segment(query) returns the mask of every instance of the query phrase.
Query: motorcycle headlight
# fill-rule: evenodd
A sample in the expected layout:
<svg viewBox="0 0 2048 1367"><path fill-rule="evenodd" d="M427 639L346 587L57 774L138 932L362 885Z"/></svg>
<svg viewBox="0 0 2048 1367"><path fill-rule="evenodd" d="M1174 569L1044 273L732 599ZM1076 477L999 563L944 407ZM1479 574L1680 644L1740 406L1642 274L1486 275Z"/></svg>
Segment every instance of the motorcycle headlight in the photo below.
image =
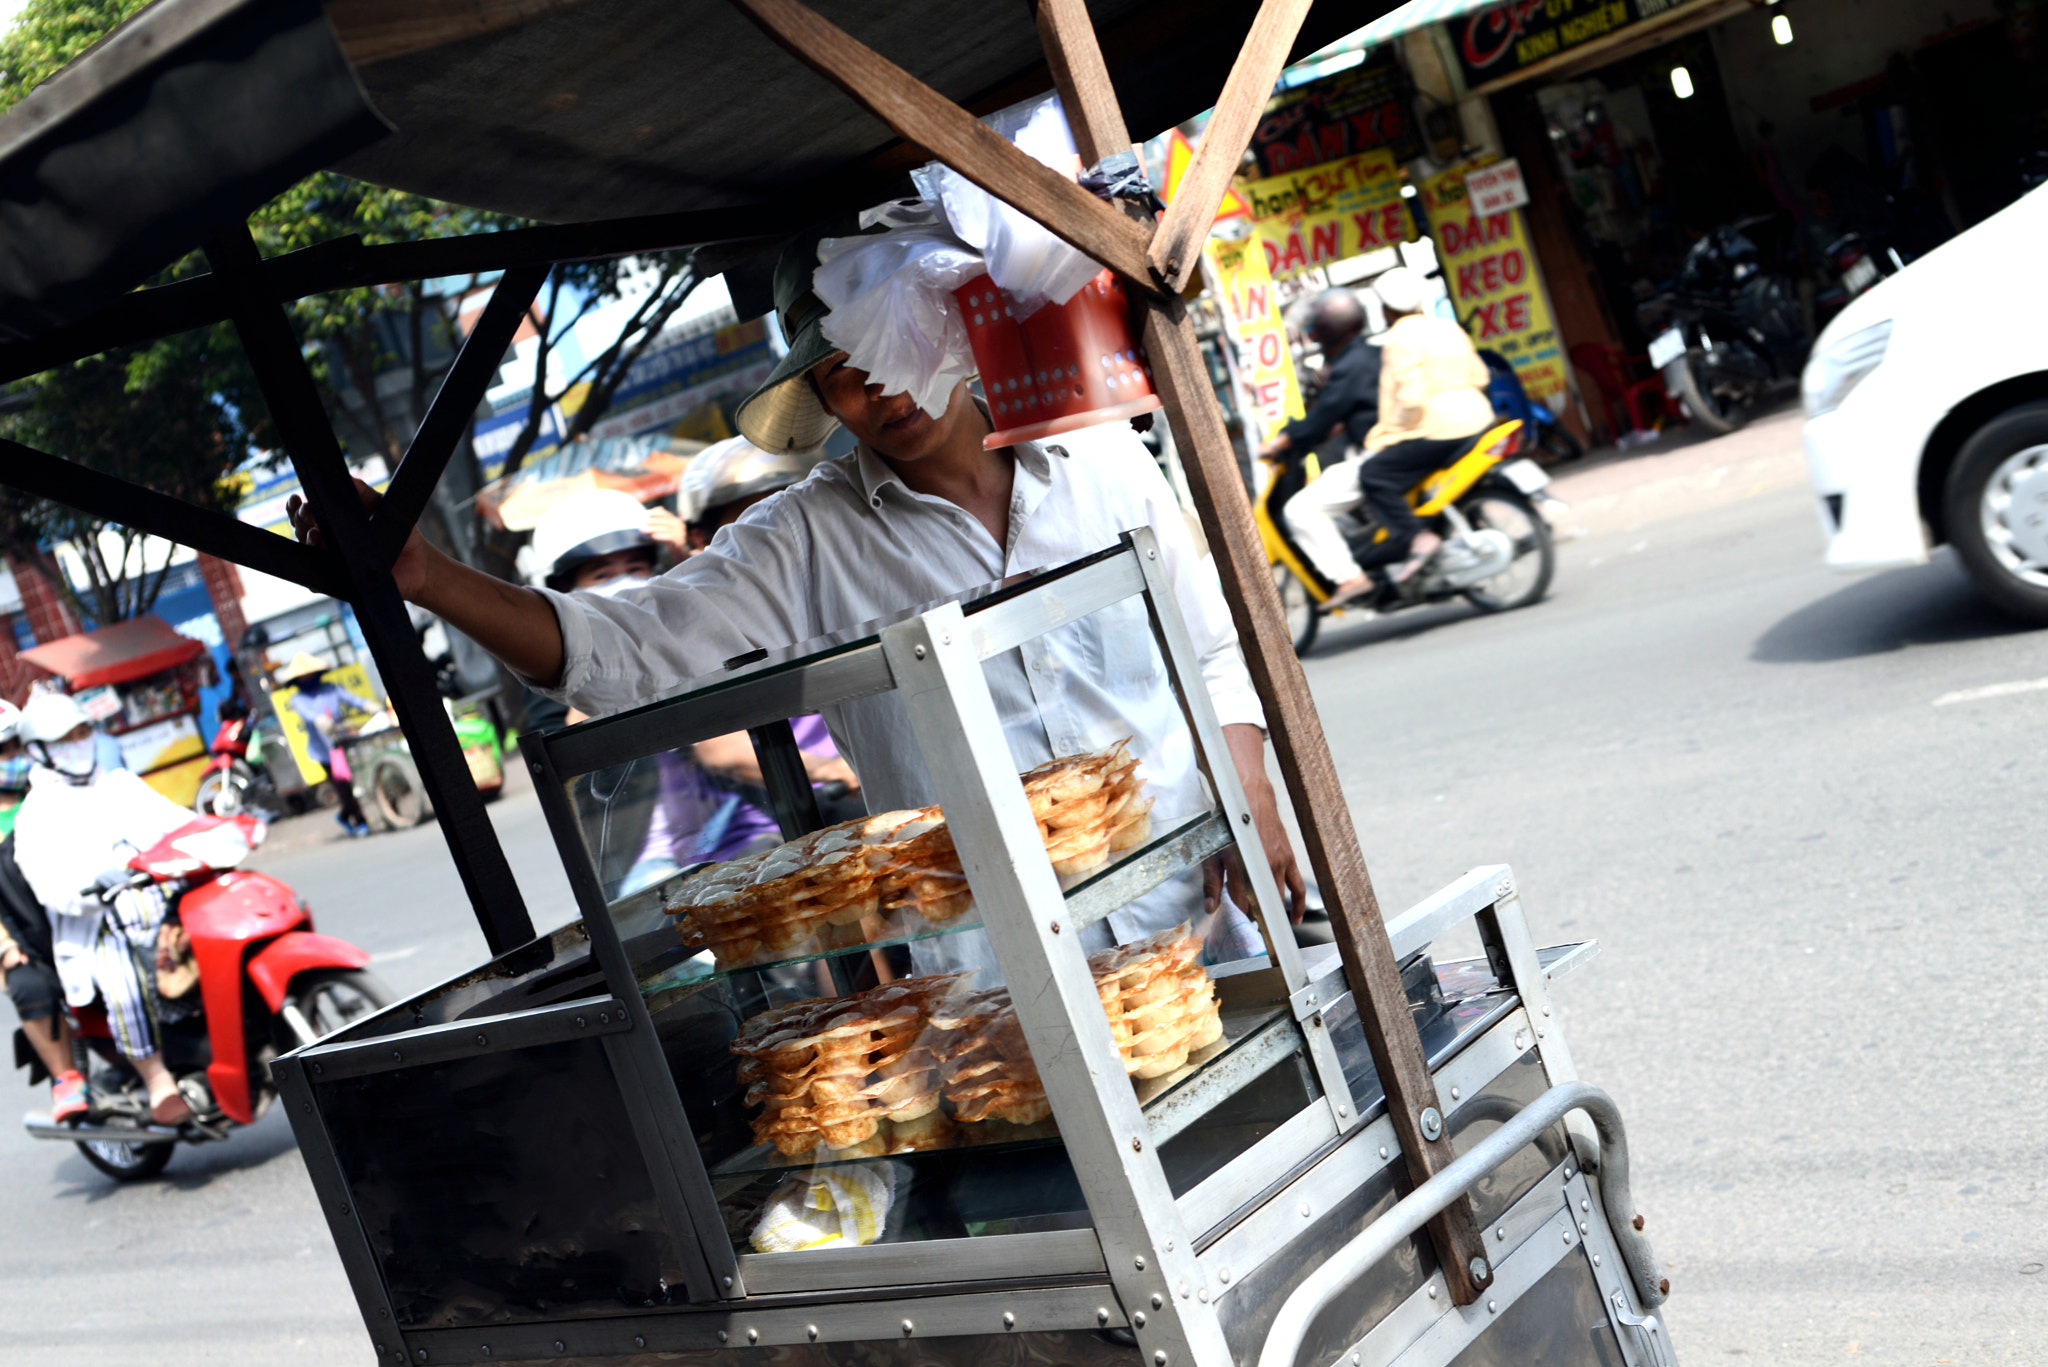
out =
<svg viewBox="0 0 2048 1367"><path fill-rule="evenodd" d="M1805 414L1809 420L1831 412L1842 404L1853 389L1879 366L1885 356L1894 323L1888 320L1843 336L1813 356L1802 374L1801 391Z"/></svg>

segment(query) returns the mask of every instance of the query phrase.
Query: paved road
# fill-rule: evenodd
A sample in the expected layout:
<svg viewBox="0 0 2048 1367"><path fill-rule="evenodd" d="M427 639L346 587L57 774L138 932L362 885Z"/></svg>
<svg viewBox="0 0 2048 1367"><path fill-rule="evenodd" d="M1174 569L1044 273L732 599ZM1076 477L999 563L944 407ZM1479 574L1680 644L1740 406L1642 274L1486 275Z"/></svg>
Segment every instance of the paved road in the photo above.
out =
<svg viewBox="0 0 2048 1367"><path fill-rule="evenodd" d="M1563 489L1585 534L1567 544L1553 599L1523 614L1483 620L1456 608L1332 627L1308 664L1384 903L1404 907L1479 862L1512 862L1544 939L1600 938L1604 955L1561 990L1565 1022L1583 1073L1615 1092L1632 1124L1640 1201L1673 1281L1672 1332L1686 1362L2047 1362L2048 1041L2037 1024L2048 971L2048 919L2029 818L2045 795L2032 748L2048 715L2048 690L1936 705L1947 694L2048 676L2048 633L2021 632L1980 606L1952 563L1844 580L1820 569L1814 520L1782 418L1731 440L1575 474ZM29 1364L145 1360L167 1363L367 1363L369 1355L281 1116L210 1152L182 1151L160 1184L115 1189L70 1152L0 1132L0 1361ZM266 853L269 866L312 898L324 926L372 948L394 986L419 988L482 957L452 874L432 830ZM512 795L493 811L542 917L561 917L568 903L530 796Z"/></svg>

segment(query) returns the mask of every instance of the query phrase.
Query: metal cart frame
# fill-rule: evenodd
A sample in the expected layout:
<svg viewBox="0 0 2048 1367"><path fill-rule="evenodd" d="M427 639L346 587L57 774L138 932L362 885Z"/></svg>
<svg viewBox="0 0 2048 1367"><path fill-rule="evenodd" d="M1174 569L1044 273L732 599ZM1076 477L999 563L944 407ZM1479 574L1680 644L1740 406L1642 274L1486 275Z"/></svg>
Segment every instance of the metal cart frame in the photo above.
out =
<svg viewBox="0 0 2048 1367"><path fill-rule="evenodd" d="M0 443L6 483L349 600L379 666L486 940L503 965L540 950L522 900L435 691L390 570L553 262L781 235L801 225L746 207L375 247L346 239L263 261L245 225L223 223L222 202L250 190L198 175L268 132L246 120L225 130L196 104L185 156L154 163L205 187L169 221L196 240L174 242L109 199L109 280L58 283L51 295L97 291L98 309L0 345L0 377L15 379L109 349L227 320L234 323L327 543L315 550L14 443ZM1217 204L1309 13L1309 0L1262 0L1189 171L1162 222L1133 200L1107 205L989 132L971 113L795 0L729 0L760 30L895 131L1116 271L1142 305L1144 343L1339 944L1342 979L1385 1096L1390 1173L1421 1193L1456 1188L1454 1130L1421 1041L1323 733L1293 651L1203 359L1180 297ZM373 517L362 509L283 302L326 290L491 270L503 272ZM318 6L187 0L145 11L5 121L0 170L34 191L51 147L90 162L108 131L148 132L160 75L203 67L263 77L261 52L348 77L348 50ZM1157 1319L1168 1301L1158 1270L1206 1290L1205 1251L1157 1210L1128 1107L1109 1101L1070 1138L1089 1163L1115 1164L1140 1208L1101 1217L1106 1259L1131 1260L1101 1280L1031 1293L1115 1323L1126 1287L1139 1296L1129 1326L1163 1344L1155 1354L1216 1359L1198 1310ZM1083 161L1092 164L1132 143L1085 0L1038 0L1033 13L1050 80L1063 98ZM448 1055L520 1041L598 1037L623 1082L645 1067L625 998L601 998L505 1018L489 1031L429 1030L404 1047ZM1469 1194L1419 1204L1447 1296L1468 1320L1502 1299L1500 1251L1484 1238ZM401 55L503 27L559 5L446 6L416 25L354 36L359 51ZM998 930L1014 957L1045 964L1065 1015L1079 986L1070 956L1048 951L1047 890L1024 880L1001 900L1019 923ZM137 242L150 234L179 251L204 243L211 275L127 293ZM664 1319L663 1343L696 1346L717 1322L756 1341L793 1331L822 1342L828 1326L788 1323L765 1309L743 1326L722 1309ZM266 174L327 164L374 133L372 114L337 121L274 153ZM1497 974L1526 999L1541 988L1507 881L1487 902L1502 949ZM957 639L906 639L910 661L888 660L917 698L927 677L947 680L957 701L967 646ZM914 1334L914 1319L889 1300L848 1296L832 1337ZM1222 12L1158 5L1122 25L1121 42L1142 45L1149 24L1178 42ZM958 813L969 847L1014 840L1017 811L993 796ZM370 1069L371 1052L281 1059L297 1121L310 1101L305 1068ZM302 102L258 79L237 89L244 102L267 94L286 127ZM376 1284L360 1243L336 1230L357 1293ZM964 785L994 762L972 743L943 782ZM1543 1067L1561 1086L1569 1068L1534 1017ZM724 1296L709 1266L686 1270L691 1295ZM396 1334L389 1304L363 1303L374 1337ZM1336 1152L1354 1146L1361 1118L1327 1110L1313 1125L1351 1123ZM871 161L836 192L872 189L885 161ZM319 1132L307 1134L309 1168L335 1171ZM1056 1043L1050 1009L1026 1020L1035 1042ZM347 1213L349 1195L323 1185L330 1219ZM689 1191L664 1189L664 1205L687 1213ZM1315 1003L1303 998L1292 1017L1314 1031ZM1071 1077L1057 1084L1070 1111L1082 1093ZM956 731L920 704L921 728ZM658 1131L641 1136L650 1150L681 1142ZM1636 1277L1639 1309L1662 1295ZM414 1357L457 1347L422 1339Z"/></svg>

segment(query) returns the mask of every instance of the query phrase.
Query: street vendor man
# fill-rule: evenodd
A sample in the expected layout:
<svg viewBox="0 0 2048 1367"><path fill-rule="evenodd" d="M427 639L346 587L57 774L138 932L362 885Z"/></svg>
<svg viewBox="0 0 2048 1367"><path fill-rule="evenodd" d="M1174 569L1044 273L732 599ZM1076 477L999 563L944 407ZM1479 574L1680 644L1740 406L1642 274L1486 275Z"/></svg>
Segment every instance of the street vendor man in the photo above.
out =
<svg viewBox="0 0 2048 1367"><path fill-rule="evenodd" d="M775 305L790 348L768 380L737 412L743 434L769 452L813 452L842 423L859 444L721 528L705 551L632 589L606 597L519 587L460 564L413 533L392 569L401 594L475 639L516 673L592 716L610 715L667 695L751 650L781 648L960 597L1022 573L1053 568L1113 545L1126 529L1151 527L1274 875L1298 920L1305 892L1265 769L1263 720L1213 566L1198 553L1169 486L1141 441L1123 424L985 451L992 420L963 380L935 418L904 393L885 394L825 336L825 305L811 289L821 232L814 230L786 247L775 271ZM984 668L1018 770L1132 738L1158 830L1207 808L1191 740L1155 646L1141 599L1130 598L985 663ZM860 777L870 812L922 806L934 800L901 700L890 693L823 709L834 740ZM1212 961L1264 952L1255 928L1230 903L1250 904L1239 874L1224 901L1213 868L1202 886L1187 877L1112 915L1107 925L1123 943L1182 922L1219 907L1207 940ZM301 539L319 544L311 511L294 497L290 514ZM358 482L366 506L379 496Z"/></svg>

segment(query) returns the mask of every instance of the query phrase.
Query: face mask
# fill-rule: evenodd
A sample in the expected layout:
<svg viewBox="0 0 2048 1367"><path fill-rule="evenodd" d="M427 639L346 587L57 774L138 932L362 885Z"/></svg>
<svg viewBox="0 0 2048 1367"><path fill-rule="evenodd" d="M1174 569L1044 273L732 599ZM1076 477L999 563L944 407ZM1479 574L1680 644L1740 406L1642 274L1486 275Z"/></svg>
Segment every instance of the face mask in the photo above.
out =
<svg viewBox="0 0 2048 1367"><path fill-rule="evenodd" d="M44 746L50 766L68 777L80 778L89 776L96 765L96 747L93 739L51 741Z"/></svg>
<svg viewBox="0 0 2048 1367"><path fill-rule="evenodd" d="M642 572L621 575L597 585L579 591L603 598L608 598L646 585L652 577L651 572Z"/></svg>

